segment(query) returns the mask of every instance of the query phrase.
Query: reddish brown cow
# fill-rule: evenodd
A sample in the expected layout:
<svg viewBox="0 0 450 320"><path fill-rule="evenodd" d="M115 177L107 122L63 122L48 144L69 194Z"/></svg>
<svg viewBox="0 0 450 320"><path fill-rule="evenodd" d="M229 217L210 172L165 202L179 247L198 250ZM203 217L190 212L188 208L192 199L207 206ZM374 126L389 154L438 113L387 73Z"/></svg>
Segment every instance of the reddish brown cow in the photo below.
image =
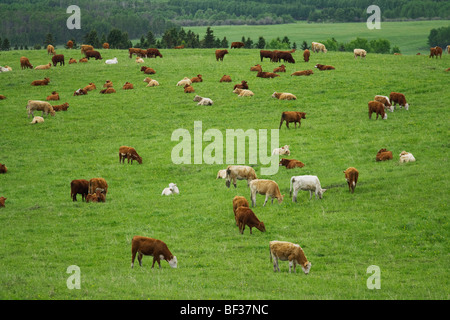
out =
<svg viewBox="0 0 450 320"><path fill-rule="evenodd" d="M154 69L146 66L142 66L141 69L142 72L143 70L144 74L154 74L157 72Z"/></svg>
<svg viewBox="0 0 450 320"><path fill-rule="evenodd" d="M52 58L53 66L56 67L57 63L60 63L60 67L61 66L65 65L65 62L64 55L60 54L56 55L55 54Z"/></svg>
<svg viewBox="0 0 450 320"><path fill-rule="evenodd" d="M244 89L249 89L247 81L242 80L240 84L236 84L233 89L233 90L237 88Z"/></svg>
<svg viewBox="0 0 450 320"><path fill-rule="evenodd" d="M42 80L35 80L30 84L33 86L38 86L49 85L47 84L51 81L50 80L49 78L45 78Z"/></svg>
<svg viewBox="0 0 450 320"><path fill-rule="evenodd" d="M261 232L265 232L266 231L265 226L263 222L259 220L252 210L248 207L244 207L242 206L237 208L235 218L238 224L239 230L242 235L245 229L245 226L248 226L250 229L250 234L252 234L252 228L254 227L261 231Z"/></svg>
<svg viewBox="0 0 450 320"><path fill-rule="evenodd" d="M383 148L378 151L376 157L376 161L382 161L389 160L393 159L393 156L391 151L387 151L389 150Z"/></svg>
<svg viewBox="0 0 450 320"><path fill-rule="evenodd" d="M7 173L7 169L6 165L0 163L0 174L2 174Z"/></svg>
<svg viewBox="0 0 450 320"><path fill-rule="evenodd" d="M51 95L47 96L46 100L49 101L53 101L60 100L59 94L55 91L53 91Z"/></svg>
<svg viewBox="0 0 450 320"><path fill-rule="evenodd" d="M85 52L85 55L88 60L90 60L90 58L95 58L95 60L102 60L102 56L101 56L100 52L94 50L90 50Z"/></svg>
<svg viewBox="0 0 450 320"><path fill-rule="evenodd" d="M151 58L155 58L159 56L161 58L163 58L163 56L158 49L154 48L150 48L146 50L146 57Z"/></svg>
<svg viewBox="0 0 450 320"><path fill-rule="evenodd" d="M272 62L273 56L274 58L274 53L272 51L268 50L260 50L260 58L262 63L264 57L265 58L269 58Z"/></svg>
<svg viewBox="0 0 450 320"><path fill-rule="evenodd" d="M0 196L0 207L5 207L5 200L8 199L2 196L1 198Z"/></svg>
<svg viewBox="0 0 450 320"><path fill-rule="evenodd" d="M258 72L257 75L257 77L266 78L271 78L278 77L281 75L275 74L277 73L267 72Z"/></svg>
<svg viewBox="0 0 450 320"><path fill-rule="evenodd" d="M288 159L282 158L279 163L279 166L285 166L287 170L288 169L292 169L297 167L300 168L301 168L305 166L305 164L298 160L294 159Z"/></svg>
<svg viewBox="0 0 450 320"><path fill-rule="evenodd" d="M220 82L232 82L232 80L230 76L228 75L224 75L220 80Z"/></svg>
<svg viewBox="0 0 450 320"><path fill-rule="evenodd" d="M135 88L132 86L134 85L128 82L126 82L122 88L124 90L129 90Z"/></svg>
<svg viewBox="0 0 450 320"><path fill-rule="evenodd" d="M126 146L121 146L119 149L119 163L125 163L125 159L128 159L128 162L129 164L131 159L131 165L133 162L133 160L135 160L140 164L142 164L142 157L139 156L139 155L134 148Z"/></svg>
<svg viewBox="0 0 450 320"><path fill-rule="evenodd" d="M73 200L73 201L77 201L77 194L81 194L82 196L82 200L85 200L86 196L88 195L89 181L88 181L84 179L78 179L76 180L72 180L71 183L71 196Z"/></svg>
<svg viewBox="0 0 450 320"><path fill-rule="evenodd" d="M59 105L54 105L53 108L55 112L60 111L67 111L69 106L69 103L66 102L66 103Z"/></svg>
<svg viewBox="0 0 450 320"><path fill-rule="evenodd" d="M314 74L312 70L305 70L301 71L297 71L291 74L291 76L308 76L312 74Z"/></svg>
<svg viewBox="0 0 450 320"><path fill-rule="evenodd" d="M33 67L30 62L28 58L24 57L21 57L20 59L21 69L24 69L28 68L33 69Z"/></svg>
<svg viewBox="0 0 450 320"><path fill-rule="evenodd" d="M192 83L201 82L203 82L202 75L200 74L198 74L197 77L193 77L191 80Z"/></svg>
<svg viewBox="0 0 450 320"><path fill-rule="evenodd" d="M283 123L283 121L286 121L286 126L289 130L289 124L290 122L294 122L296 129L296 124L299 123L299 128L301 125L301 119L306 119L306 113L302 112L292 111L287 111L282 113L279 129L280 129Z"/></svg>
<svg viewBox="0 0 450 320"><path fill-rule="evenodd" d="M345 175L345 178L348 184L349 190L353 194L358 180L359 174L358 170L357 169L353 167L349 167L349 168L344 171L343 171Z"/></svg>
<svg viewBox="0 0 450 320"><path fill-rule="evenodd" d="M430 53L429 57L434 58L434 56L442 58L442 54L443 50L438 46L437 46L433 48L430 48Z"/></svg>
<svg viewBox="0 0 450 320"><path fill-rule="evenodd" d="M315 68L317 68L322 71L327 70L334 70L335 68L335 67L328 65L316 64Z"/></svg>
<svg viewBox="0 0 450 320"><path fill-rule="evenodd" d="M309 62L310 56L310 51L307 49L305 49L303 53L303 57L305 62Z"/></svg>
<svg viewBox="0 0 450 320"><path fill-rule="evenodd" d="M107 94L116 93L116 90L114 88L110 87L105 89L104 89L99 92L102 94Z"/></svg>
<svg viewBox="0 0 450 320"><path fill-rule="evenodd" d="M216 61L223 61L225 55L228 54L228 50L221 50L219 49L215 51Z"/></svg>
<svg viewBox="0 0 450 320"><path fill-rule="evenodd" d="M132 239L132 257L131 268L135 267L134 266L134 262L137 252L138 256L139 265L142 266L142 259L143 255L153 256L153 260L152 269L156 261L161 269L160 260L166 260L172 268L177 268L177 258L171 253L166 244L162 241L157 239L140 236L134 236Z"/></svg>
<svg viewBox="0 0 450 320"><path fill-rule="evenodd" d="M245 46L246 45L242 42L232 42L231 47L231 49L236 48L241 48Z"/></svg>
<svg viewBox="0 0 450 320"><path fill-rule="evenodd" d="M286 72L286 70L285 65L282 65L278 67L273 70L274 73L281 72Z"/></svg>
<svg viewBox="0 0 450 320"><path fill-rule="evenodd" d="M385 113L384 106L384 104L378 101L371 101L368 103L369 115L369 119L371 119L372 113L376 112L376 119L378 119L379 114L382 118L383 119L387 119L387 113Z"/></svg>

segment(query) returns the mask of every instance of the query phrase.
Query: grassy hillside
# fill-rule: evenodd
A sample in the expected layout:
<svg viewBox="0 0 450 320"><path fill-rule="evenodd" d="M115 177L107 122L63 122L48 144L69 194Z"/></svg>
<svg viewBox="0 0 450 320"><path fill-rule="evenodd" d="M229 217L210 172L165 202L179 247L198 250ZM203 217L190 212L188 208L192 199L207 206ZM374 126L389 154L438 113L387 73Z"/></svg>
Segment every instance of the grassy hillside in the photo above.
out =
<svg viewBox="0 0 450 320"><path fill-rule="evenodd" d="M290 39L291 43L296 42L299 48L303 41L307 41L310 47L312 41L323 41L333 37L339 42L348 42L358 37L370 40L382 38L387 39L391 42L391 46L397 45L404 54L429 53L429 47L426 42L431 29L447 26L449 25L448 21L442 20L437 21L384 22L381 23L381 29L368 29L366 23L313 23L299 22L294 24L266 26L213 26L214 35L222 39L225 35L229 41L240 41L243 36L250 37L255 43L261 35L266 39L267 42L278 37L282 37L286 36ZM206 27L188 27L193 31L203 36L206 31Z"/></svg>
<svg viewBox="0 0 450 320"><path fill-rule="evenodd" d="M0 65L10 65L14 71L0 74L0 93L8 98L0 102L0 162L8 166L8 173L0 176L0 196L7 196L6 207L0 209L0 269L0 299L369 299L448 299L449 285L448 164L449 74L449 55L437 60L422 56L368 55L365 60L354 60L352 53L313 54L309 63L302 62L300 54L295 52L296 64L287 64L287 73L275 79L259 79L249 68L259 62L259 50L234 50L221 62L215 62L214 50L162 50L163 59L146 59L145 65L155 68L160 87L146 88L140 67L122 51L101 51L105 59L118 57L119 65L105 65L104 60L72 65L67 64L68 57L82 58L79 51L57 50L66 57L66 65L45 71L20 70L19 57L25 54L33 65L49 63L46 51L14 51L0 54ZM290 144L291 157L306 164L305 168L289 170L282 168L273 176L260 176L262 164L254 165L258 176L276 181L285 197L284 203L262 206L265 197L257 195L255 214L265 223L267 231L239 234L232 211L232 197L243 194L249 201L250 191L243 180L235 188L226 189L224 180L216 180L216 173L227 164L173 164L170 154L178 142L170 139L175 129L186 128L193 138L194 121L202 121L203 131L216 128L225 136L226 129L278 129L281 111L302 111L307 113L300 129L281 127L279 145ZM142 269L136 262L131 270L131 239L135 234L164 240L180 262L178 269L173 269L163 260L161 269L150 269L152 257L144 257ZM288 274L288 262L280 262L281 273L274 273L268 249L270 240L283 240L299 243L312 263L311 274ZM110 186L105 203L71 202L70 180L104 177ZM385 120L368 119L367 104L376 94L389 95L390 91L404 92L410 104L409 111L398 109ZM43 100L55 89L70 109L47 118L43 124L31 125L25 107L29 99ZM316 174L326 191L322 200L310 200L308 192L300 192L297 204L289 198L289 180L292 175ZM193 85L197 94L214 99L214 106L200 107L176 83L185 76L192 77L202 73L204 82ZM143 164L119 164L118 150L121 145L133 146L143 158ZM366 285L369 265L378 265L381 271L381 290L369 290ZM336 71L316 72L309 77L289 77L292 71L310 69L317 63L335 65ZM354 194L349 193L343 172L350 165L360 170L360 178ZM81 267L81 290L69 290L66 285L70 265ZM241 99L232 92L233 84L246 79L255 96ZM375 163L375 153L384 147L394 153L393 161ZM73 91L94 81L98 89L85 96L72 97ZM270 98L274 91L291 92L299 98L294 101L281 101ZM171 197L161 197L161 191L171 182L177 183L181 194ZM413 152L416 163L398 164L398 154L403 150ZM112 80L118 93L102 96L99 91L106 80ZM52 80L47 87L31 87L30 82L47 76ZM279 65L264 60L263 69L268 72ZM218 83L223 74L231 75L233 83ZM120 90L126 80L134 84L135 90Z"/></svg>

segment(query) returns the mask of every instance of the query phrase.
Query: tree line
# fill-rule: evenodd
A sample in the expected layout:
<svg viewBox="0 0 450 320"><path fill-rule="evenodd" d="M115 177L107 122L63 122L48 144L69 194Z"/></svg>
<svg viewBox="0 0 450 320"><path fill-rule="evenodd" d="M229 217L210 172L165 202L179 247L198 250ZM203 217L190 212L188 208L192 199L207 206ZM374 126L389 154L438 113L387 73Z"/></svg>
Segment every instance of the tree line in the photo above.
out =
<svg viewBox="0 0 450 320"><path fill-rule="evenodd" d="M273 0L179 0L157 1L135 0L122 1L110 0L78 0L77 4L81 10L81 30L70 30L65 26L69 16L66 12L67 7L72 4L72 0L2 0L0 4L0 35L14 44L31 46L41 42L42 35L50 33L54 36L56 43L61 44L72 38L80 43L88 30L96 30L97 34L107 36L111 30L116 29L127 32L129 39L136 39L142 36L142 30L151 30L155 37L161 37L166 31L175 27L187 27L197 25L213 26L217 25L266 24L292 23L296 21L325 22L365 22L368 17L366 10L369 5L378 5L381 9L382 20L421 19L450 19L450 2L435 0Z"/></svg>

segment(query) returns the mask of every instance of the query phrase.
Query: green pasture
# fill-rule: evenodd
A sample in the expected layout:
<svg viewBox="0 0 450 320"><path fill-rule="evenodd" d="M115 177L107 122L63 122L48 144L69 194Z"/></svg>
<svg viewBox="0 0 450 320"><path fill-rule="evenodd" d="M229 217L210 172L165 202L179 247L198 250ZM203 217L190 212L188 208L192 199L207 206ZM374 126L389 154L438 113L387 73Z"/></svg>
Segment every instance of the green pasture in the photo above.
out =
<svg viewBox="0 0 450 320"><path fill-rule="evenodd" d="M0 101L0 162L7 165L8 173L0 175L0 196L7 197L5 208L0 208L0 299L142 299L157 300L194 299L271 299L449 299L448 151L449 147L449 111L450 57L446 54L439 60L413 55L400 56L369 54L365 60L355 60L352 53L312 54L310 63L303 62L299 52L294 53L296 64L286 64L287 72L274 79L257 78L249 68L259 62L259 50L231 50L222 63L215 60L214 49L161 50L163 58L145 59L145 65L155 69L159 87L146 88L145 76L126 50L99 50L105 59L69 65L68 58L82 58L80 50L56 50L66 56L66 65L44 70L20 70L19 58L26 55L34 66L48 63L50 58L45 50L0 52L0 65L10 65L14 71L0 74L0 93L8 98ZM202 132L215 128L223 134L224 155L226 129L278 129L282 111L302 111L308 113L298 129L282 127L279 133L279 145L290 145L291 157L306 163L304 168L288 170L281 166L275 175L261 176L262 163L251 164L259 177L276 181L285 197L282 203L269 203L263 208L264 197L257 194L255 213L265 224L267 232L245 230L242 236L235 225L231 202L234 196L243 195L250 201L250 192L244 180L229 189L215 175L228 164L173 164L171 150L180 142L171 140L172 133L179 128L188 129L194 145L194 121L202 121ZM178 259L178 269L173 269L163 260L161 269L151 269L152 257L144 257L142 267L131 268L131 239L135 234L163 240ZM270 240L284 240L300 244L312 266L310 274L288 274L288 262L280 262L281 273L274 273L269 257ZM74 179L88 179L103 176L109 185L106 203L74 202L70 196L70 182ZM31 125L25 108L29 99L44 100L54 90L62 97L59 103L69 102L69 110L46 118L43 124ZM409 111L397 108L386 120L369 120L367 103L377 94L388 95L392 91L404 93L410 105ZM326 191L322 200L309 199L309 192L300 192L296 204L289 196L289 182L291 175L317 175ZM176 84L180 79L202 74L204 81L193 85L198 95L213 99L214 106L196 106L193 94L186 94ZM143 164L119 164L118 148L122 145L134 146L143 159ZM360 177L354 194L349 193L343 171L351 165L359 170ZM67 288L67 268L73 264L81 269L81 289ZM373 264L380 268L381 289L369 289L367 268ZM232 91L233 85L247 80L254 97L238 97ZM395 159L385 162L375 162L375 156L380 147L392 150ZM270 97L274 91L294 93L298 100L281 102ZM74 91L94 81L98 89L85 96L73 96ZM172 182L178 184L180 195L165 197L160 192ZM106 80L112 80L117 93L108 95L98 94ZM403 150L413 153L417 162L400 164L398 155ZM314 74L308 77L290 77L292 71L314 69ZM337 70L320 72L313 67L317 63L334 65ZM50 77L49 86L31 87L31 81ZM279 65L265 60L262 64L264 71L270 71ZM233 83L218 83L223 74L231 75ZM242 27L240 35L252 36L251 27ZM118 57L118 65L106 65L104 60ZM134 90L121 90L126 80L134 85ZM282 26L272 26L281 34L291 36ZM232 29L214 27L215 36ZM327 34L317 31L313 38L328 38ZM290 41L311 40L300 34ZM382 32L388 32L388 24L384 22ZM212 142L203 140L202 150ZM264 32L266 40L273 35Z"/></svg>

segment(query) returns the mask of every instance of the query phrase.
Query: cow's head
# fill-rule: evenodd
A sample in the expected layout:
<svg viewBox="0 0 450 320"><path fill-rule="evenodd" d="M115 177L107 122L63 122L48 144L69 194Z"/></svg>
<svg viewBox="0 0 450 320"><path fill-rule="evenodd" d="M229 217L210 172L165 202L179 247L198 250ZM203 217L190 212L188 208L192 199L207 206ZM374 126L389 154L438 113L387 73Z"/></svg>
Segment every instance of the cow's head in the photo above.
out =
<svg viewBox="0 0 450 320"><path fill-rule="evenodd" d="M282 158L279 163L279 166L287 166L289 164L290 160L288 159Z"/></svg>
<svg viewBox="0 0 450 320"><path fill-rule="evenodd" d="M173 256L172 259L168 260L169 265L173 268L177 268L177 260L176 256Z"/></svg>
<svg viewBox="0 0 450 320"><path fill-rule="evenodd" d="M308 274L311 268L311 262L305 262L304 265L301 266L304 273L307 274Z"/></svg>

